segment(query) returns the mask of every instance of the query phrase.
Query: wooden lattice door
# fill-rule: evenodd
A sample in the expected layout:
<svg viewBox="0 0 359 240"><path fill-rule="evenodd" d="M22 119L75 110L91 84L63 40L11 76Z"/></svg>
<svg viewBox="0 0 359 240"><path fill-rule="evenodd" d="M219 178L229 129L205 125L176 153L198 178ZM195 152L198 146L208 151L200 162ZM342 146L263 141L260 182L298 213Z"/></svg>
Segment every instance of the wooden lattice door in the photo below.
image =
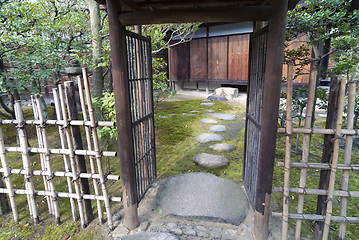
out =
<svg viewBox="0 0 359 240"><path fill-rule="evenodd" d="M246 124L245 143L244 166L244 174L243 178L245 187L252 206L255 207L257 179L260 142L261 128L263 101L263 93L264 83L267 35L267 28L265 28L252 35L250 41L249 70L249 74L247 90L247 103Z"/></svg>
<svg viewBox="0 0 359 240"><path fill-rule="evenodd" d="M156 176L155 140L154 123L153 98L152 83L152 72L151 41L150 39L132 32L126 31L126 45L129 79L129 87L130 103L132 126L133 145L136 179L138 202L142 199L147 190L152 183Z"/></svg>

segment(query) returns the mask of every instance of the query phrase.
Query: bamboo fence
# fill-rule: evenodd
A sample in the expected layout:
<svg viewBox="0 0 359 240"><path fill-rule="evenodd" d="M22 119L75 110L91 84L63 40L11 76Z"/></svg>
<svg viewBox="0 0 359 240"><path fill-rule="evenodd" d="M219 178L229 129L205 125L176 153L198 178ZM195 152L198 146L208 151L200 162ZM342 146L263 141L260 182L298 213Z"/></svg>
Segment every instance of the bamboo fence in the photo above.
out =
<svg viewBox="0 0 359 240"><path fill-rule="evenodd" d="M15 120L0 120L0 156L1 164L0 173L4 174L4 181L7 188L0 188L0 193L8 195L15 223L20 220L16 200L16 194L26 195L30 215L35 223L39 223L39 214L35 196L42 196L46 198L49 214L55 218L60 225L60 207L57 198L69 198L73 220L77 222L79 214L82 227L86 227L88 223L86 217L84 202L90 200L96 201L99 220L102 224L106 213L108 228L113 229L110 201L118 202L122 201L120 197L109 196L106 184L107 180L119 181L120 176L106 174L103 168L103 156L116 157L116 152L101 151L96 128L103 126L114 127L114 122L95 121L94 110L90 93L89 82L86 69L83 69L83 78L78 78L79 93L83 120L69 120L67 113L67 103L65 99L63 86L59 85L53 91L56 114L56 120L45 120L39 94L31 97L34 115L34 120L25 120L20 101L15 102ZM19 142L19 146L6 147L4 143L4 135L1 126L5 124L16 126ZM73 134L70 126L84 126L87 144L86 149L75 149ZM62 149L51 148L47 131L47 125L57 125ZM34 125L36 129L38 147L29 147L25 125ZM6 155L11 152L21 152L22 167L18 169L11 168ZM89 158L90 172L79 172L75 156L84 156ZM89 179L93 181L92 185L94 194L85 194L81 192L80 179ZM25 189L14 189L13 175L19 175L25 178ZM62 192L56 191L56 179L66 178L68 192ZM62 171L53 169L54 161L51 155L63 155ZM42 169L36 169L31 164L30 153L35 154L31 158L38 158ZM34 178L41 177L43 181L43 189L35 189ZM106 212L101 208L104 201Z"/></svg>
<svg viewBox="0 0 359 240"><path fill-rule="evenodd" d="M355 198L359 197L359 191L349 191L349 177L351 172L359 170L359 165L351 164L353 141L353 135L359 135L358 129L353 129L354 110L356 90L357 87L355 82L351 82L347 84L345 79L341 79L339 96L338 101L338 107L337 120L335 129L313 129L311 125L313 109L313 103L315 99L314 87L315 85L315 79L311 79L309 86L308 100L304 128L292 128L292 120L291 116L292 108L291 104L292 100L292 82L289 76L287 84L287 107L286 128L279 128L277 133L285 133L286 141L286 153L284 162L277 162L276 167L284 167L284 182L283 187L274 187L273 191L283 193L283 213L272 212L272 216L282 218L282 239L288 239L288 219L296 219L295 239L301 239L301 225L303 220L317 221L324 222L323 235L320 237L324 240L328 239L330 230L331 222L339 222L339 239L345 239L346 223L359 223L359 217L347 217L347 203L349 198ZM330 163L317 163L309 162L309 157L310 139L312 134L330 134L334 135L333 142L333 156ZM328 189L312 189L306 188L307 173L308 169L330 170L329 186ZM320 195L327 196L325 215L306 214L302 213L306 195ZM303 150L301 162L291 162L291 138L293 134L303 134ZM301 168L299 187L290 187L290 170L293 168ZM344 106L344 102L346 89L348 93L348 101L347 128L342 130L342 121ZM290 194L298 194L297 213L289 213L290 198ZM339 216L333 216L333 203L334 197L340 197L340 212ZM345 142L344 159L340 159L339 155L340 143L343 135L346 135ZM338 171L342 171L340 189L335 189L335 181L337 177Z"/></svg>

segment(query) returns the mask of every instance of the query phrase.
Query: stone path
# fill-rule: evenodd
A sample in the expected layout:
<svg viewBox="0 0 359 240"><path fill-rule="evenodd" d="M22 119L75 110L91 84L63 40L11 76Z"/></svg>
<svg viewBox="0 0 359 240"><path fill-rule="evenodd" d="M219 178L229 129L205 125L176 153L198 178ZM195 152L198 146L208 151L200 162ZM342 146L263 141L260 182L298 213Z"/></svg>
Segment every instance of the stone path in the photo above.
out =
<svg viewBox="0 0 359 240"><path fill-rule="evenodd" d="M159 183L153 187L146 193L145 198L141 201L139 214L141 215L141 207L147 210L147 216L140 217L140 226L136 229L129 232L121 223L112 234L113 239L134 240L180 240L184 239L195 240L213 239L230 240L240 240L244 239L252 240L252 226L248 223L252 221L253 215L252 211L247 216L248 208L247 199L238 185L229 180L217 177L211 174L199 173L191 173L173 177L164 184ZM235 147L227 143L220 143L226 141L226 138L216 133L224 133L228 130L226 126L221 124L222 121L231 121L236 120L237 116L232 114L227 114L215 113L213 109L208 109L203 114L204 118L199 121L207 126L209 132L199 134L194 139L201 144L207 144L213 141L213 145L208 146L208 151L227 152L233 151ZM199 154L192 160L201 167L213 169L225 167L229 164L229 160L225 156L210 154L205 152ZM185 175L194 176L201 175L210 175L223 181L231 182L229 185L233 184L232 188L226 192L222 182L219 186L207 179L199 183L192 179L179 186ZM199 105L208 106L215 106L215 103L209 100L203 100ZM183 115L192 116L202 113L193 109L190 113L183 113ZM240 214L232 209L239 209L238 205L244 205L243 212ZM220 201L215 204L208 200L217 197ZM239 202L226 202L229 199L238 199ZM220 192L207 192L213 189ZM240 225L239 225L244 219L249 219ZM164 191L168 191L165 196L163 197ZM184 218L178 218L178 216L187 216ZM166 118L166 116L159 116L159 118ZM200 217L201 216L207 216L207 219ZM177 114L169 114L169 116L174 116ZM142 207L148 203L149 206ZM221 200L227 203L222 204ZM212 215L214 210L215 216ZM206 211L210 209L213 211Z"/></svg>
<svg viewBox="0 0 359 240"><path fill-rule="evenodd" d="M223 167L228 165L230 163L226 157L222 156L205 153L201 153L194 157L193 161L200 166L206 168L211 169L215 169ZM201 143L218 142L222 142L226 139L220 135L211 133L201 133L195 137L195 140ZM220 120L227 121L233 121L237 119L237 116L233 114L221 113L214 113L213 111L207 110L207 113L204 113L203 115L215 118ZM217 144L209 146L209 149L216 151L223 152L229 152L234 151L235 147L229 144ZM213 125L208 129L212 132L226 132L228 128L224 125ZM217 124L219 121L209 118L203 118L199 121L206 124ZM216 104L207 100L202 100L201 105L210 106L210 105L214 106Z"/></svg>

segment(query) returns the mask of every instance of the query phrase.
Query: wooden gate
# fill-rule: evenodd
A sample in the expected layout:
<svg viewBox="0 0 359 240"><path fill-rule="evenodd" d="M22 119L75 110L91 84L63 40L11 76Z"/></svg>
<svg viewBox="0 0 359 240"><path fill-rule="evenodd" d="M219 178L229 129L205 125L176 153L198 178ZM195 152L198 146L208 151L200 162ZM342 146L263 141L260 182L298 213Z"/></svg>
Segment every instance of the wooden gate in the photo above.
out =
<svg viewBox="0 0 359 240"><path fill-rule="evenodd" d="M134 151L135 170L136 176L137 196L137 200L139 203L156 176L155 139L154 124L153 97L152 86L152 72L151 41L150 39L132 32L126 31L126 45L129 79L129 89L132 127L132 131Z"/></svg>
<svg viewBox="0 0 359 240"><path fill-rule="evenodd" d="M247 104L246 123L245 144L244 171L243 180L248 196L253 207L255 207L256 194L257 178L260 143L262 113L263 103L263 93L265 70L265 66L267 39L267 27L266 27L252 35L250 41L249 66L249 78L247 92Z"/></svg>

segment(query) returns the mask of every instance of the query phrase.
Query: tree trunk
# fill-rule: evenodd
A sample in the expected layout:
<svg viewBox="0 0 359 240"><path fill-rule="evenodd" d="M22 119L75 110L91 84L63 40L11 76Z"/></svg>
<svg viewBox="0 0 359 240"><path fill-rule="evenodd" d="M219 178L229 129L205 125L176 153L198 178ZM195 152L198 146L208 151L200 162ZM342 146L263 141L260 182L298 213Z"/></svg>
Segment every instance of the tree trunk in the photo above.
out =
<svg viewBox="0 0 359 240"><path fill-rule="evenodd" d="M328 102L328 108L326 122L326 129L333 129L335 128L338 104L338 100L340 87L340 84L337 77L332 77L330 90ZM324 142L322 158L322 163L330 163L331 161L333 150L333 141L334 135L324 135ZM329 184L330 170L321 170L320 175L319 185L319 189L328 189ZM325 215L326 210L326 206L327 196L323 195L318 197L317 206L317 210L316 214L321 215ZM315 224L315 239L321 239L323 231L324 223L317 221Z"/></svg>
<svg viewBox="0 0 359 240"><path fill-rule="evenodd" d="M101 22L100 11L98 3L94 0L86 0L89 7L92 37L92 47L93 63L95 66L93 69L93 81L94 97L101 98L104 86L104 81L102 67L96 67L101 62L100 58L101 56L102 40L100 32L101 28ZM102 119L102 115L99 108L95 106L95 111L96 119L98 120Z"/></svg>
<svg viewBox="0 0 359 240"><path fill-rule="evenodd" d="M69 81L65 83L65 87L66 97L69 115L69 120L79 120L75 97L75 89L73 81ZM71 129L74 147L75 150L80 149L78 150L84 149L81 135L81 131L79 126L71 126ZM77 171L80 173L87 173L85 157L82 155L76 155ZM85 208L87 223L90 223L94 219L93 212L91 204L91 200L85 198ZM90 189L88 179L84 178L80 178L80 182L82 194L90 194Z"/></svg>

